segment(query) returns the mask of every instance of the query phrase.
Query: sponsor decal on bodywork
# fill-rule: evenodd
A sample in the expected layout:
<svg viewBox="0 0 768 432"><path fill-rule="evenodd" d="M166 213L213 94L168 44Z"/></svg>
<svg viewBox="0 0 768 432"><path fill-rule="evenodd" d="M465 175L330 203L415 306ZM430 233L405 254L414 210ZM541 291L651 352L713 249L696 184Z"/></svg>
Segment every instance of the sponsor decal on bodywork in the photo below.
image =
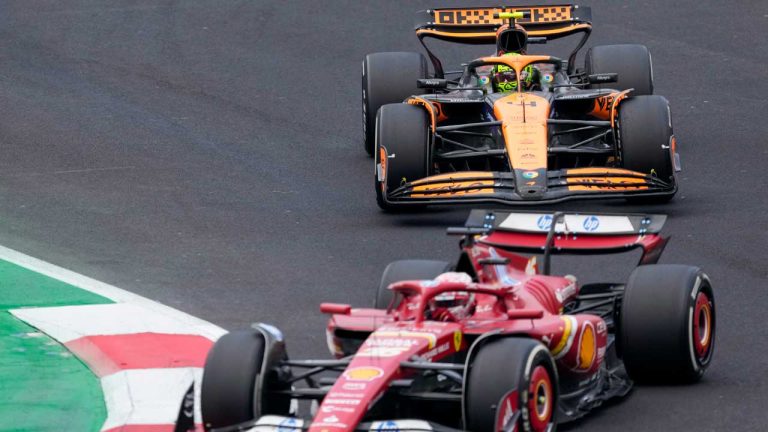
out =
<svg viewBox="0 0 768 432"><path fill-rule="evenodd" d="M410 338L412 339L417 338L426 339L428 343L428 348L433 348L436 342L436 338L435 334L424 332L392 330L381 330L374 332L369 340L376 338L376 339L383 338L394 338L402 340Z"/></svg>
<svg viewBox="0 0 768 432"><path fill-rule="evenodd" d="M371 423L370 431L379 432L388 432L411 431L429 431L434 430L428 422L420 420L385 420L383 421L375 421Z"/></svg>
<svg viewBox="0 0 768 432"><path fill-rule="evenodd" d="M569 191L581 191L598 190L617 191L640 190L647 190L646 179L639 177L633 177L642 174L637 172L622 169L606 168L578 168L566 170L566 174L569 175L566 181ZM605 175L611 175L611 177L605 177ZM626 174L626 178L621 176Z"/></svg>
<svg viewBox="0 0 768 432"><path fill-rule="evenodd" d="M326 405L347 405L356 406L361 404L361 399L349 399L327 398L322 402Z"/></svg>
<svg viewBox="0 0 768 432"><path fill-rule="evenodd" d="M363 366L346 370L343 374L344 378L351 381L365 381L369 382L379 378L385 374L381 368L368 366Z"/></svg>
<svg viewBox="0 0 768 432"><path fill-rule="evenodd" d="M588 215L568 214L559 220L555 228L557 233L594 234L634 234L634 229L629 217L616 215ZM552 219L552 214L528 213L512 213L499 224L499 228L525 232L547 232L551 229Z"/></svg>

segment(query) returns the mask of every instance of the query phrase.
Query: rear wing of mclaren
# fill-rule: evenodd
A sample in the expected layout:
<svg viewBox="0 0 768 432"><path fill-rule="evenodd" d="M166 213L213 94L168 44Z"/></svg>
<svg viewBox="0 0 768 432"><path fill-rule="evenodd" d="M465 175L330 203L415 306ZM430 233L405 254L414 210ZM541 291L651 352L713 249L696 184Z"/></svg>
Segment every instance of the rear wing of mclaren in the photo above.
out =
<svg viewBox="0 0 768 432"><path fill-rule="evenodd" d="M434 66L436 77L443 78L443 69L440 61L429 49L423 40L427 37L464 44L495 44L496 30L505 23L497 14L504 12L522 12L524 16L516 21L533 37L539 37L551 40L583 32L582 39L569 57L569 71L571 70L576 54L586 41L591 31L591 8L572 4L563 5L478 7L443 8L418 11L415 27L417 36L427 52Z"/></svg>
<svg viewBox="0 0 768 432"><path fill-rule="evenodd" d="M469 241L476 241L506 250L530 253L544 253L544 274L548 273L549 254L600 254L622 252L638 248L644 250L639 264L652 264L657 262L668 240L660 232L666 220L666 215L650 214L565 213L559 212L514 212L490 210L472 210L463 228L449 228L449 234L466 235Z"/></svg>

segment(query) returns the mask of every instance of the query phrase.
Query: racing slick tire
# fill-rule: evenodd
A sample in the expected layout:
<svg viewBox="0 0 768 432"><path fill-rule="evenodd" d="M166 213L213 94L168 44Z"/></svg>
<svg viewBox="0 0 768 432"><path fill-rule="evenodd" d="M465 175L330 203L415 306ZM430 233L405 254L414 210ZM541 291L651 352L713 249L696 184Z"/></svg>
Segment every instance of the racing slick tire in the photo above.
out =
<svg viewBox="0 0 768 432"><path fill-rule="evenodd" d="M255 389L259 376L263 373L262 368L265 356L266 343L263 335L257 329L229 332L217 340L206 359L201 386L201 411L204 429L207 431L248 421L256 418L265 413L258 410L263 403L264 411L277 414L287 414L289 400L270 400L268 406L265 400L258 400L261 396Z"/></svg>
<svg viewBox="0 0 768 432"><path fill-rule="evenodd" d="M384 52L369 54L364 59L362 69L362 104L364 143L364 148L369 155L373 156L375 148L375 123L378 109L385 104L402 102L409 96L422 93L417 87L417 79L426 78L428 71L427 60L423 54L412 52Z"/></svg>
<svg viewBox="0 0 768 432"><path fill-rule="evenodd" d="M652 95L632 97L619 103L617 128L621 150L621 164L623 168L654 176L670 184L675 184L673 161L673 131L668 101L663 96ZM674 195L674 190L668 194L656 196L640 196L629 198L631 202L641 201L645 203L659 203L666 202L672 199Z"/></svg>
<svg viewBox="0 0 768 432"><path fill-rule="evenodd" d="M375 157L376 177L375 182L376 186L377 202L380 208L386 211L393 211L398 205L385 202L385 193L399 187L402 183L417 180L428 176L431 157L430 150L431 132L426 110L418 106L405 104L389 104L380 108L377 116L376 127L376 153Z"/></svg>
<svg viewBox="0 0 768 432"><path fill-rule="evenodd" d="M476 432L490 432L500 430L508 430L507 422L516 417L517 427L512 430L538 431L555 431L556 423L555 417L559 395L558 378L554 361L547 347L535 340L527 338L506 337L493 339L480 345L476 353L469 358L465 371L465 388L463 401L465 420L464 429Z"/></svg>
<svg viewBox="0 0 768 432"><path fill-rule="evenodd" d="M621 90L634 89L631 95L653 95L653 80L652 61L650 53L646 46L637 44L623 44L621 45L605 45L592 47L587 52L585 60L585 67L587 74L618 73L618 81L614 83L600 84L593 84L588 88L607 88Z"/></svg>
<svg viewBox="0 0 768 432"><path fill-rule="evenodd" d="M619 332L619 349L627 372L634 381L652 383L691 383L700 379L711 362L714 349L716 316L713 290L707 276L697 267L681 265L644 265L636 268L630 276L622 300Z"/></svg>
<svg viewBox="0 0 768 432"><path fill-rule="evenodd" d="M386 309L390 304L394 298L394 294L391 290L387 289L389 285L395 282L407 280L431 280L443 273L450 271L452 267L448 262L435 260L399 260L391 263L386 267L382 275L381 281L377 290L373 308L380 309Z"/></svg>

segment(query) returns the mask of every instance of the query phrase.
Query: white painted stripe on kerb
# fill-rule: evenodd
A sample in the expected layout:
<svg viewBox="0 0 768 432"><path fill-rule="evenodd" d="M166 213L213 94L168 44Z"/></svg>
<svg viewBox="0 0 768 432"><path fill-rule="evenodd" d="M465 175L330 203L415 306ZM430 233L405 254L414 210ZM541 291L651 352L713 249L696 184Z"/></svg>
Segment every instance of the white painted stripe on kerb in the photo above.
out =
<svg viewBox="0 0 768 432"><path fill-rule="evenodd" d="M55 279L107 298L118 303L129 303L146 308L146 314L152 313L172 318L176 321L182 323L186 326L188 334L199 334L214 340L226 333L224 329L206 321L119 288L79 274L32 257L2 246L0 246L0 259L4 260Z"/></svg>
<svg viewBox="0 0 768 432"><path fill-rule="evenodd" d="M35 327L62 343L67 343L81 337L103 335L123 335L139 333L194 334L199 334L189 327L187 322L179 320L176 316L161 315L142 306L131 303L115 303L113 304L83 305L17 309L10 311L13 315ZM208 328L202 328L207 334L201 335L212 340L219 336L218 332L212 335Z"/></svg>
<svg viewBox="0 0 768 432"><path fill-rule="evenodd" d="M177 368L173 369L148 369L126 370L107 376L101 380L108 412L108 417L101 429L106 430L128 424L174 424L185 394L192 380L200 384L202 375L202 368ZM199 413L199 400L196 400L196 413Z"/></svg>

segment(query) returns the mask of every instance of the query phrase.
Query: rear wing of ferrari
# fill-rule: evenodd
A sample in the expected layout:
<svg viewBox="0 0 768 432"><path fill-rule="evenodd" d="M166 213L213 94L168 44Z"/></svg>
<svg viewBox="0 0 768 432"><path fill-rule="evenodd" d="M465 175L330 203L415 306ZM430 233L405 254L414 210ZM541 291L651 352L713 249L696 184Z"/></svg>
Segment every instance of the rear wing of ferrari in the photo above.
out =
<svg viewBox="0 0 768 432"><path fill-rule="evenodd" d="M425 44L423 39L428 37L453 42L467 44L494 44L497 29L505 23L497 14L504 12L521 12L524 16L516 21L533 37L540 37L551 40L579 33L585 34L569 58L569 69L576 54L586 41L591 31L591 8L572 4L561 5L546 5L443 8L424 10L417 12L415 31L420 41L426 50L435 68L435 75L439 78L443 77L442 65Z"/></svg>
<svg viewBox="0 0 768 432"><path fill-rule="evenodd" d="M467 235L467 239L507 250L530 253L545 253L545 269L549 254L598 254L622 252L638 248L644 250L639 264L652 264L657 262L668 240L660 234L666 219L666 215L652 214L565 213L561 212L515 212L492 210L472 210L463 228L449 228L449 234Z"/></svg>

